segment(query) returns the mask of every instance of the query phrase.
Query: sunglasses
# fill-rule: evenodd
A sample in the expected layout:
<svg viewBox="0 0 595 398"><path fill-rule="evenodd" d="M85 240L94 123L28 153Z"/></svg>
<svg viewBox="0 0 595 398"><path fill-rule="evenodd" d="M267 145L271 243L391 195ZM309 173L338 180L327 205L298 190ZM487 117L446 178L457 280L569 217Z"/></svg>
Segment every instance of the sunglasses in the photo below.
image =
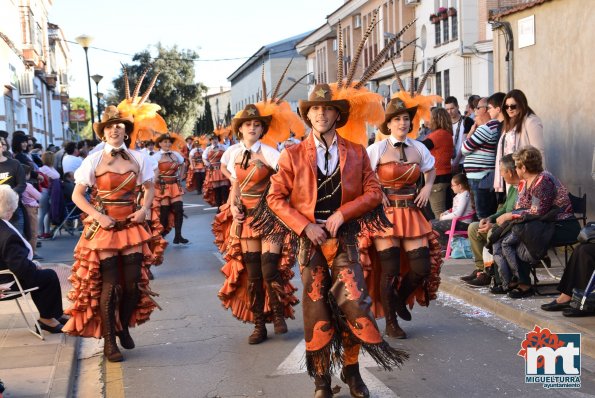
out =
<svg viewBox="0 0 595 398"><path fill-rule="evenodd" d="M517 104L509 104L511 105L506 104L504 107L505 109L516 110L517 108Z"/></svg>

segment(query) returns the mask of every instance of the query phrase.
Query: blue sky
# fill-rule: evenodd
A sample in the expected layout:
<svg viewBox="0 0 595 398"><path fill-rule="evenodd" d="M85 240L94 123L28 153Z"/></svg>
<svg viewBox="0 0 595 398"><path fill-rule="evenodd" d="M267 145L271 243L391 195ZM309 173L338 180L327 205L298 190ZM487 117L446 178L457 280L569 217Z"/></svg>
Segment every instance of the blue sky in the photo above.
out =
<svg viewBox="0 0 595 398"><path fill-rule="evenodd" d="M216 90L219 86L230 87L226 78L250 56L262 46L315 29L326 22L325 17L343 4L343 0L255 0L251 1L233 0L169 0L165 1L147 0L105 0L98 2L75 0L55 0L49 12L49 21L60 26L68 40L74 41L75 37L85 34L95 38L89 51L90 75L98 74L105 76L99 85L99 91L106 93L112 88L111 80L119 74L120 62L131 63L131 56L106 52L101 49L132 55L158 42L167 45L196 50L203 61L195 62L197 80ZM70 95L88 98L84 50L77 44L69 43L72 61L70 73L72 77ZM208 61L225 58L239 58L227 61ZM94 93L96 85L92 82Z"/></svg>

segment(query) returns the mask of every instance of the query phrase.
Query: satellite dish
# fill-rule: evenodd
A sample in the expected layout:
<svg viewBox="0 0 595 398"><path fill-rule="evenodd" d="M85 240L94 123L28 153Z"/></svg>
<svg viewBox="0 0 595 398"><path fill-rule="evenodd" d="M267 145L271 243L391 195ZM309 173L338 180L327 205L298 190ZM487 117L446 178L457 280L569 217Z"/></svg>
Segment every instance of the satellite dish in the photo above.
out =
<svg viewBox="0 0 595 398"><path fill-rule="evenodd" d="M390 90L389 86L385 84L381 84L378 89L377 93L386 98L387 97L390 95Z"/></svg>
<svg viewBox="0 0 595 398"><path fill-rule="evenodd" d="M421 29L420 40L421 51L425 50L427 43L427 32L426 25L424 24Z"/></svg>

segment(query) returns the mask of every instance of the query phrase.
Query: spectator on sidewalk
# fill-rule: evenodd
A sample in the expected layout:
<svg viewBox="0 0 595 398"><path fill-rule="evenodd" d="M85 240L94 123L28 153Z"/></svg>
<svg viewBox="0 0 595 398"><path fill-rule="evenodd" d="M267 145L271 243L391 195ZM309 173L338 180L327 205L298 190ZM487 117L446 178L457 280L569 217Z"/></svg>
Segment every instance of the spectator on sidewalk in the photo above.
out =
<svg viewBox="0 0 595 398"><path fill-rule="evenodd" d="M474 123L465 138L468 139L474 132L478 127L487 123L490 119L489 113L487 111L487 98L481 98L477 97L479 98L475 101L474 114Z"/></svg>
<svg viewBox="0 0 595 398"><path fill-rule="evenodd" d="M39 323L41 328L51 333L62 333L62 322L66 322L63 313L60 282L55 271L50 269L43 269L32 261L33 251L29 243L14 227L9 221L13 213L17 209L19 200L18 196L13 190L6 186L0 186L0 270L10 270L15 274L24 289L38 287L38 289L31 292L31 297L40 314ZM12 278L4 274L0 279L0 283L10 282Z"/></svg>
<svg viewBox="0 0 595 398"><path fill-rule="evenodd" d="M469 275L459 278L473 286L486 286L490 284L491 278L485 267L483 255L483 250L486 245L491 233L492 228L497 225L496 220L503 214L511 212L514 208L517 198L517 187L520 181L515 167L514 160L510 154L505 156L500 160L499 165L500 173L506 182L510 187L506 200L502 207L496 212L488 217L482 219L478 222L474 222L469 225L468 232L468 236L473 254L476 268ZM496 282L491 290L494 293L503 293L499 278L495 278Z"/></svg>
<svg viewBox="0 0 595 398"><path fill-rule="evenodd" d="M30 152L31 157L33 161L38 168L42 167L43 165L41 158L43 151L43 147L40 143L35 143L33 146L32 150Z"/></svg>
<svg viewBox="0 0 595 398"><path fill-rule="evenodd" d="M38 231L40 239L47 239L51 237L50 230L50 187L53 181L60 178L60 174L54 167L54 153L47 151L42 155L42 161L43 165L39 168L39 173L44 176L44 181L47 179L47 185L44 183L41 187L41 198L39 202L40 203L38 227Z"/></svg>
<svg viewBox="0 0 595 398"><path fill-rule="evenodd" d="M448 112L443 108L434 108L431 112L430 127L431 133L422 142L430 151L431 155L435 157L436 178L432 187L432 191L430 197L430 205L435 218L438 219L442 213L446 210L447 194L452 178L451 169L451 161L453 153L452 126Z"/></svg>
<svg viewBox="0 0 595 398"><path fill-rule="evenodd" d="M506 94L502 106L503 126L501 135L497 146L496 159L497 163L504 155L511 154L522 148L530 145L536 148L541 152L542 164L545 169L545 149L543 133L543 126L541 120L529 106L525 95L522 91L515 89ZM497 168L494 180L494 187L497 192L504 192L505 186Z"/></svg>
<svg viewBox="0 0 595 398"><path fill-rule="evenodd" d="M480 96L478 95L472 95L468 98L465 110L464 115L465 116L475 121L478 102L480 100Z"/></svg>
<svg viewBox="0 0 595 398"><path fill-rule="evenodd" d="M0 153L0 185L9 185L19 196L22 195L26 187L25 173L22 164L17 160L8 158L2 153ZM24 208L20 207L15 212L11 221L18 231L23 235L25 231L25 219Z"/></svg>
<svg viewBox="0 0 595 398"><path fill-rule="evenodd" d="M476 121L485 120L484 111L490 119L471 133L463 143L462 152L465 157L464 166L474 197L478 218L483 219L496 211L497 203L493 187L494 183L496 149L501 130L501 123L503 119L500 109L501 104L505 96L505 93L496 93L487 99L483 98L478 103Z"/></svg>
<svg viewBox="0 0 595 398"><path fill-rule="evenodd" d="M451 119L453 135L453 140L454 150L451 162L452 174L453 175L463 172L463 164L464 158L461 149L464 141L474 122L473 119L465 117L460 113L457 98L450 96L445 99L445 107Z"/></svg>
<svg viewBox="0 0 595 398"><path fill-rule="evenodd" d="M439 215L439 220L431 220L432 228L440 234L439 240L444 250L448 241L448 236L444 233L450 230L452 223L455 218L469 216L474 213L472 193L470 191L468 180L464 174L456 174L452 179L450 184L453 191L456 195L453 200L453 207ZM473 220L467 219L465 220L457 220L455 228L458 230L467 230L469 223Z"/></svg>
<svg viewBox="0 0 595 398"><path fill-rule="evenodd" d="M64 174L70 172L74 173L78 169L82 163L83 159L79 155L77 144L74 142L68 142L65 146L64 150L65 154L62 160L62 169Z"/></svg>
<svg viewBox="0 0 595 398"><path fill-rule="evenodd" d="M0 151L4 156L8 158L12 158L12 155L9 150L9 147L7 139L8 139L8 132L4 131L5 130L0 130Z"/></svg>
<svg viewBox="0 0 595 398"><path fill-rule="evenodd" d="M33 259L38 260L43 259L36 254L37 234L39 202L41 198L41 193L30 183L32 168L28 165L24 165L26 183L26 187L21 198L28 217L31 230L30 238L28 240L34 252Z"/></svg>

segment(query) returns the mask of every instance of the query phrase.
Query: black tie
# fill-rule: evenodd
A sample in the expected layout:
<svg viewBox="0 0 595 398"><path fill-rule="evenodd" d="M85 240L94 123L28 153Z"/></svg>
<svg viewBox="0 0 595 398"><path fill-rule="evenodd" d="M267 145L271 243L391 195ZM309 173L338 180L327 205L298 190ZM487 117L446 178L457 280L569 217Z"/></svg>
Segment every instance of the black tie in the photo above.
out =
<svg viewBox="0 0 595 398"><path fill-rule="evenodd" d="M401 161L403 162L407 162L407 158L405 152L405 148L409 146L404 142L398 142L393 145L393 146L400 149L400 153Z"/></svg>
<svg viewBox="0 0 595 398"><path fill-rule="evenodd" d="M112 149L111 152L111 156L114 157L118 156L119 154L124 160L128 160L130 159L125 149Z"/></svg>
<svg viewBox="0 0 595 398"><path fill-rule="evenodd" d="M250 159L251 159L251 151L249 150L245 150L243 156L241 164L241 167L245 170L248 168Z"/></svg>

